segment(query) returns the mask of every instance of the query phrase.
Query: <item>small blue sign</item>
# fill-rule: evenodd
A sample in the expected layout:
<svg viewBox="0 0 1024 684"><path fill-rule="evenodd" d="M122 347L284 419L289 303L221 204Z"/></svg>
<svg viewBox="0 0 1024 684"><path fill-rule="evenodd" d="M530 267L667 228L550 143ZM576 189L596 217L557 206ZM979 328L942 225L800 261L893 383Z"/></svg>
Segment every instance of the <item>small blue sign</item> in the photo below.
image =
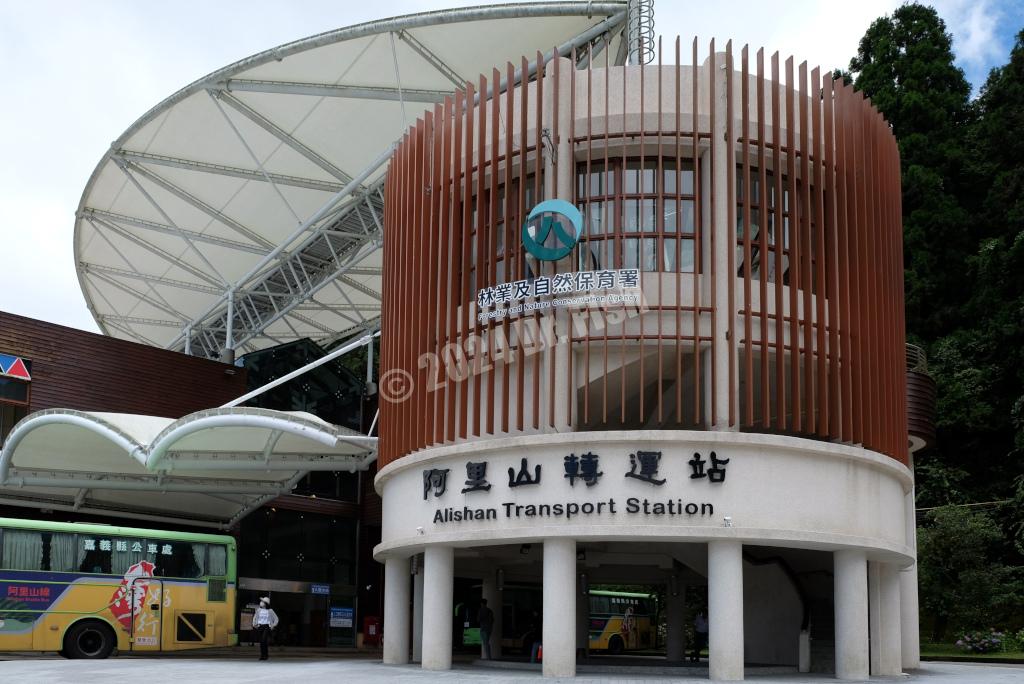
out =
<svg viewBox="0 0 1024 684"><path fill-rule="evenodd" d="M315 595L330 595L330 585L315 584L311 584L311 593Z"/></svg>
<svg viewBox="0 0 1024 684"><path fill-rule="evenodd" d="M329 618L331 628L351 628L353 625L353 608L349 607L331 607Z"/></svg>

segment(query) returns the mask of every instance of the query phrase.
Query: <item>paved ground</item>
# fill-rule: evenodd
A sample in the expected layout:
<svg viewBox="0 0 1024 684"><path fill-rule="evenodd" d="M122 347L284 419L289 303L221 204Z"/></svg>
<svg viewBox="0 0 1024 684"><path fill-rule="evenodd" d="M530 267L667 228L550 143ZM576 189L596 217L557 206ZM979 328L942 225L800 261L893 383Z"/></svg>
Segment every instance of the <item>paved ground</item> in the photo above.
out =
<svg viewBox="0 0 1024 684"><path fill-rule="evenodd" d="M388 682L490 682L496 684L511 682L542 682L539 672L511 671L506 672L459 664L450 672L424 672L417 666L385 666L376 660L329 657L304 654L273 657L269 662L259 662L251 658L229 657L123 657L100 661L73 661L44 656L8 656L0 653L0 682L25 683L82 684L124 681L158 684L165 682L243 682L247 684L293 682ZM1024 666L932 662L907 677L895 678L875 678L871 681L896 681L926 684L1020 684L1024 681ZM561 680L578 684L597 682L708 682L706 675L693 677L642 675L631 674L623 678L610 673L579 676L574 680ZM836 680L826 677L802 675L767 675L747 678L756 682L793 682L797 684L833 684Z"/></svg>

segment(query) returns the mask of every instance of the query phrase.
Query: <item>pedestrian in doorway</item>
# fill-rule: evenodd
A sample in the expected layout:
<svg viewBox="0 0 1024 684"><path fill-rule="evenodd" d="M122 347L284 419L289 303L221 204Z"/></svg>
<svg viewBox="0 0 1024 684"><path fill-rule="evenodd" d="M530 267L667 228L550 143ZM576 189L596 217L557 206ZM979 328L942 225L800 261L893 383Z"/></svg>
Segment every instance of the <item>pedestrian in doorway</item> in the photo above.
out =
<svg viewBox="0 0 1024 684"><path fill-rule="evenodd" d="M532 635L532 640L530 663L536 663L540 660L542 652L542 631L543 619L541 614L536 611L533 611L529 630L529 634Z"/></svg>
<svg viewBox="0 0 1024 684"><path fill-rule="evenodd" d="M494 617L493 611L489 608L487 599L481 599L480 606L478 613L478 621L480 632L480 636L483 649L483 658L488 660L492 659L491 643L490 642L493 629Z"/></svg>
<svg viewBox="0 0 1024 684"><path fill-rule="evenodd" d="M704 611L699 611L695 617L694 626L694 640L693 649L690 659L691 662L700 662L701 650L708 644L708 621Z"/></svg>
<svg viewBox="0 0 1024 684"><path fill-rule="evenodd" d="M271 632L278 626L279 619L275 612L270 606L270 597L262 597L253 617L253 627L256 632L260 645L260 660L268 660L268 649Z"/></svg>

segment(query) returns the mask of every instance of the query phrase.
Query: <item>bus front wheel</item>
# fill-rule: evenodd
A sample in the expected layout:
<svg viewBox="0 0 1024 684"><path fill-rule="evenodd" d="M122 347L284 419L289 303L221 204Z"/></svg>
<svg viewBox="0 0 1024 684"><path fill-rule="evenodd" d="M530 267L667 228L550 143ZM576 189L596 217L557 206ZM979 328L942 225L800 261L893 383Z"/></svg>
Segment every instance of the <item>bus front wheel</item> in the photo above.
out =
<svg viewBox="0 0 1024 684"><path fill-rule="evenodd" d="M72 626L65 636L63 653L66 657L76 659L103 659L109 656L116 645L116 636L107 624L97 621L83 621Z"/></svg>
<svg viewBox="0 0 1024 684"><path fill-rule="evenodd" d="M618 635L613 635L608 642L608 653L612 655L619 655L623 653L624 649L624 643L622 638Z"/></svg>

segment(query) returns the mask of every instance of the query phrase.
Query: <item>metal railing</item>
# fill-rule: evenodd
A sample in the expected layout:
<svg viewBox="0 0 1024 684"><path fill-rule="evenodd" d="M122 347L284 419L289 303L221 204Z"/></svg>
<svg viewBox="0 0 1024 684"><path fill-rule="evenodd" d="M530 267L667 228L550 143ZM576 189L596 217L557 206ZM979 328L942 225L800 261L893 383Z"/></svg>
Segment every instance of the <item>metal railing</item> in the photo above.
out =
<svg viewBox="0 0 1024 684"><path fill-rule="evenodd" d="M927 357L924 349L916 345L907 343L905 346L906 362L907 371L921 373L927 375L928 373Z"/></svg>

